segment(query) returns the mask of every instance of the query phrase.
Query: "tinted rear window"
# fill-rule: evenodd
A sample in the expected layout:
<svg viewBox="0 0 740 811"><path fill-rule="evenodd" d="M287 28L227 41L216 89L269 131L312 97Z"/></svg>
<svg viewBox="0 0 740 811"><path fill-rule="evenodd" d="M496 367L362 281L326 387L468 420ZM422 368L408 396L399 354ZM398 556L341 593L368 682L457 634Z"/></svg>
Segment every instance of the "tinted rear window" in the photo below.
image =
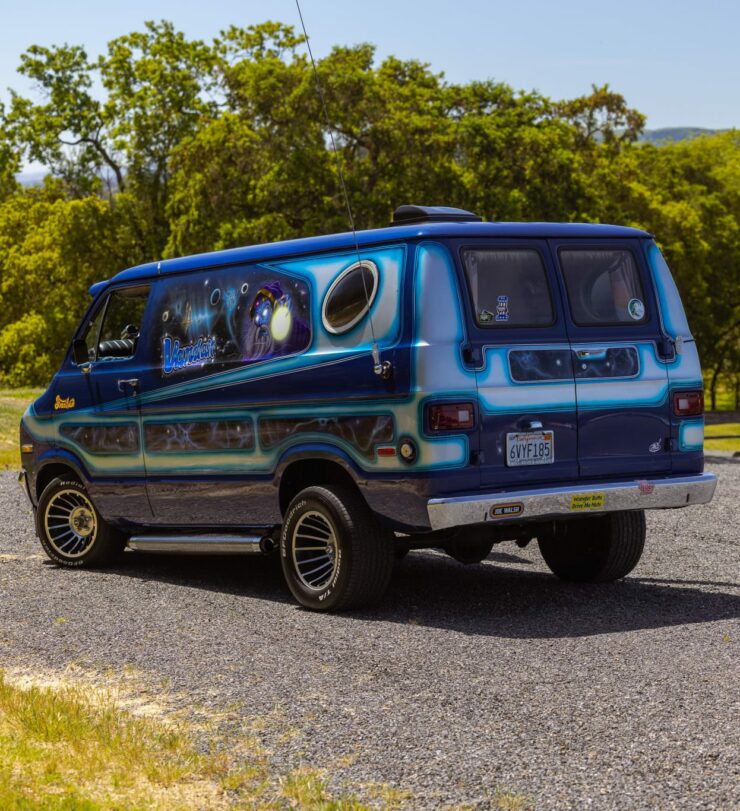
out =
<svg viewBox="0 0 740 811"><path fill-rule="evenodd" d="M468 249L463 252L463 261L472 296L476 320L479 325L485 327L507 327L548 326L554 322L553 308L543 260L538 252L532 249Z"/></svg>
<svg viewBox="0 0 740 811"><path fill-rule="evenodd" d="M594 325L617 324L633 325L645 323L647 315L643 291L634 257L630 251L617 249L594 250L586 249L562 249L559 254L560 264L565 281L572 317L577 325Z"/></svg>

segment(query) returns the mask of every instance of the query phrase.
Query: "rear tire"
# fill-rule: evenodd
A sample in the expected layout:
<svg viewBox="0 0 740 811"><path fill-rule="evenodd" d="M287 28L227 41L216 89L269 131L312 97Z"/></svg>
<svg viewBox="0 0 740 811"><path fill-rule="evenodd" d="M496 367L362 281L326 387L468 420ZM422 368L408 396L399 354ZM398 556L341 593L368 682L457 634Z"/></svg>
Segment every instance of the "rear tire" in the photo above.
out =
<svg viewBox="0 0 740 811"><path fill-rule="evenodd" d="M319 611L338 611L368 606L378 602L385 592L393 570L394 548L392 535L383 529L361 496L352 488L338 485L329 487L309 487L300 492L292 501L287 511L280 535L280 556L285 579L294 597L304 607Z"/></svg>
<svg viewBox="0 0 740 811"><path fill-rule="evenodd" d="M610 582L623 578L633 570L639 561L644 548L646 528L644 511L624 511L566 523L556 534L537 538L541 553L550 570L561 579L574 582Z"/></svg>
<svg viewBox="0 0 740 811"><path fill-rule="evenodd" d="M40 497L36 513L37 533L44 551L51 560L61 566L72 568L102 567L112 562L120 555L125 545L125 537L104 521L89 496L83 484L76 480L55 478L46 487Z"/></svg>

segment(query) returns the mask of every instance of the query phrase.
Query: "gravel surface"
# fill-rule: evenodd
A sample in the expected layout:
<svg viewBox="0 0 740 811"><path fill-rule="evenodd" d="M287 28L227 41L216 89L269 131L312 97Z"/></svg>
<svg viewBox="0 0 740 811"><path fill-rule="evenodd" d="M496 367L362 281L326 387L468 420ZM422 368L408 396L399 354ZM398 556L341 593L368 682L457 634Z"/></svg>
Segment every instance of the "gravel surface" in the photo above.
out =
<svg viewBox="0 0 740 811"><path fill-rule="evenodd" d="M166 682L182 706L215 708L220 714L220 731L234 739L257 718L278 770L304 763L331 768L336 786L388 783L411 792L413 809L466 803L486 809L501 789L528 796L537 809L740 808L739 639L740 464L716 458L709 466L722 477L713 505L648 515L648 544L641 564L625 582L602 586L567 586L549 575L533 545L522 551L512 544L500 545L483 565L465 567L438 553L414 552L398 565L383 608L367 614L324 616L299 610L289 597L275 559L188 559L127 553L119 566L103 573L59 570L45 560L33 533L30 507L11 473L0 478L0 666L58 670L72 663L95 669L134 667L147 679Z"/></svg>

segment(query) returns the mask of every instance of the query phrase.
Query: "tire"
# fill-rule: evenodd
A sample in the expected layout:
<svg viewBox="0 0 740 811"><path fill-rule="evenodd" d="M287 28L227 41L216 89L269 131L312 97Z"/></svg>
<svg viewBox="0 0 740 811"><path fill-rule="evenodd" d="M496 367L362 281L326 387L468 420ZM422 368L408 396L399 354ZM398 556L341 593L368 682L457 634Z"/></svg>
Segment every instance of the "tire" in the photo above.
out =
<svg viewBox="0 0 740 811"><path fill-rule="evenodd" d="M102 567L116 559L123 550L125 543L124 536L105 522L94 505L82 483L76 480L55 478L46 487L40 497L36 514L37 533L44 551L51 560L61 566L72 568Z"/></svg>
<svg viewBox="0 0 740 811"><path fill-rule="evenodd" d="M406 558L411 549L410 544L407 539L397 538L394 535L393 542L394 558L396 562L399 562Z"/></svg>
<svg viewBox="0 0 740 811"><path fill-rule="evenodd" d="M540 552L551 571L561 579L574 582L610 582L623 578L633 570L639 561L644 548L646 528L644 511L624 511L567 523L555 534L538 538Z"/></svg>
<svg viewBox="0 0 740 811"><path fill-rule="evenodd" d="M457 530L451 539L445 544L444 549L447 554L455 560L464 565L472 565L480 563L488 557L492 550L494 543L489 538L489 533L484 529L470 528Z"/></svg>
<svg viewBox="0 0 740 811"><path fill-rule="evenodd" d="M302 606L317 611L336 611L365 607L378 602L385 592L393 570L394 548L391 535L381 528L373 514L359 494L351 488L342 486L320 487L305 488L292 501L287 511L280 535L280 556L284 576L293 595Z"/></svg>

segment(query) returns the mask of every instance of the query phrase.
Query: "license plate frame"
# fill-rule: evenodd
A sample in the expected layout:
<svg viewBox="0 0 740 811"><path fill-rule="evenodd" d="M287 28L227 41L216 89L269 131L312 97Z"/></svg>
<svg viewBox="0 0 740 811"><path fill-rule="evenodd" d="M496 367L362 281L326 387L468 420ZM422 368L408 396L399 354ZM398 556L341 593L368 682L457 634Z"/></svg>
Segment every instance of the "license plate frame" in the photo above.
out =
<svg viewBox="0 0 740 811"><path fill-rule="evenodd" d="M514 432L506 434L506 467L512 467L537 466L553 464L555 460L554 435L554 430L540 430L524 432Z"/></svg>

